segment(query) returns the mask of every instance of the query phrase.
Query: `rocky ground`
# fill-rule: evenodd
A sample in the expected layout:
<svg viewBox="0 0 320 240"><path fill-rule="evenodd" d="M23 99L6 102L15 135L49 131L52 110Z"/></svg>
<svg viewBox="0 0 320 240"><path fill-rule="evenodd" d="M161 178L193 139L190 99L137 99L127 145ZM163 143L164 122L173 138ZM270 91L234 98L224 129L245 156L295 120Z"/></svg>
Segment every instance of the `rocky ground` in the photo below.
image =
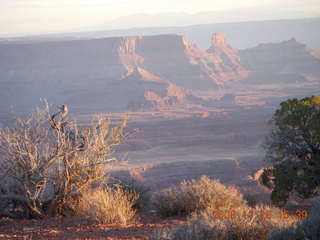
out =
<svg viewBox="0 0 320 240"><path fill-rule="evenodd" d="M142 215L137 219L135 223L124 226L112 224L97 224L85 219L75 218L52 218L41 220L18 220L0 219L0 239L77 239L105 239L112 240L132 239L136 240L141 239L147 239L156 231L163 227L173 227L178 225L185 224L186 220L181 218L162 219L153 214L148 214L146 215Z"/></svg>

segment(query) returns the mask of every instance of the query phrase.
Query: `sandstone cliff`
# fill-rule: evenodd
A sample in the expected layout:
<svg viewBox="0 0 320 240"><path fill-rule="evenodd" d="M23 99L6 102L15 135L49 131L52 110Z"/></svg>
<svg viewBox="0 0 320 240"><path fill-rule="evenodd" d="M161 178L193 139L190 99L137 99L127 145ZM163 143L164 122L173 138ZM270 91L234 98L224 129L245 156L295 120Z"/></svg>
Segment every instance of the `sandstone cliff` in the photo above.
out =
<svg viewBox="0 0 320 240"><path fill-rule="evenodd" d="M220 70L220 72L230 72L229 76L233 75L232 79L225 79L224 83L229 81L232 80L240 80L245 78L249 75L248 74L247 70L241 66L241 60L238 54L238 50L235 49L229 45L224 35L224 34L219 33L215 33L212 37L211 45L207 52L214 56L216 60L219 64L215 64L215 68Z"/></svg>
<svg viewBox="0 0 320 240"><path fill-rule="evenodd" d="M213 42L212 48L219 49L219 53L215 52L205 52L199 49L196 45L189 42L184 36L174 35L126 37L54 42L47 42L23 44L1 44L0 49L0 82L2 86L0 99L5 105L18 104L33 104L38 102L40 98L47 98L54 101L65 102L78 107L95 109L99 106L110 110L125 109L129 106L144 106L161 107L179 105L194 101L198 103L202 99L192 96L186 89L192 90L197 89L203 90L223 88L226 82L243 79L246 75L245 70L240 68L236 56L236 51L227 45L223 45L220 41ZM225 38L220 33L219 38Z"/></svg>
<svg viewBox="0 0 320 240"><path fill-rule="evenodd" d="M239 51L230 46L223 34L217 33L212 36L211 46L207 51L203 51L194 44L188 41L184 36L170 35L124 37L84 40L13 44L0 44L0 113L6 112L10 105L16 104L22 108L37 104L40 98L46 98L55 103L67 103L78 112L91 110L91 112L133 110L168 108L182 107L188 105L200 105L208 107L218 103L209 98L203 98L195 95L195 90L218 90L233 86L237 88L241 85L250 87L262 84L278 83L284 79L294 79L291 81L306 81L305 75L314 75L312 79L317 79L320 75L320 61L318 51L310 49L305 45L298 42L294 39L280 43L273 43L261 44L254 48Z"/></svg>
<svg viewBox="0 0 320 240"><path fill-rule="evenodd" d="M224 46L216 45L221 49L221 53L217 55L210 52L205 52L199 49L196 45L189 42L184 36L174 35L162 35L139 38L135 38L135 48L129 57L132 58L133 53L141 57L143 61L138 63L140 67L163 79L167 80L178 85L188 89L213 89L222 88L225 82L243 79L246 75L246 71L238 65L239 59L235 60L235 54L230 53L229 49L224 49ZM224 56L230 56L229 58Z"/></svg>

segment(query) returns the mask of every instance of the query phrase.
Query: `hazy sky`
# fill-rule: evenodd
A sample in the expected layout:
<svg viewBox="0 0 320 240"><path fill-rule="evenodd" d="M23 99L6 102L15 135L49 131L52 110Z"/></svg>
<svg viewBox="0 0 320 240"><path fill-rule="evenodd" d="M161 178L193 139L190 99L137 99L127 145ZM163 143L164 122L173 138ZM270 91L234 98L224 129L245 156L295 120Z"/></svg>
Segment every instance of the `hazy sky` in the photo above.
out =
<svg viewBox="0 0 320 240"><path fill-rule="evenodd" d="M220 11L229 10L237 8L258 7L269 10L286 11L303 11L320 12L320 0L0 0L0 35L9 34L22 34L73 29L95 25L115 19L119 17L141 13L147 13L151 14L167 12L178 12L195 13L205 11Z"/></svg>

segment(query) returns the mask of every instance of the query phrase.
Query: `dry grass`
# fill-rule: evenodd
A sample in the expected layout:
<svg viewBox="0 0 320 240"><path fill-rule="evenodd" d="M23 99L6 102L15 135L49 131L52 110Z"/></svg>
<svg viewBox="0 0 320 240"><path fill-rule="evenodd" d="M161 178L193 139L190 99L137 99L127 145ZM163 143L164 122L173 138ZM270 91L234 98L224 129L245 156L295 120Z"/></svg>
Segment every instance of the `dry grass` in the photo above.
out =
<svg viewBox="0 0 320 240"><path fill-rule="evenodd" d="M134 191L128 191L119 186L113 188L109 187L105 190L101 189L90 191L84 194L83 195L76 208L76 212L80 215L91 219L100 223L119 223L125 225L133 220L136 214L136 209L132 208L139 198L139 194Z"/></svg>
<svg viewBox="0 0 320 240"><path fill-rule="evenodd" d="M208 211L195 214L190 218L188 225L173 229L166 229L155 234L151 239L174 240L189 240L210 240L214 239L233 240L239 240L243 239L247 240L266 239L267 235L276 230L294 224L295 220L284 221L283 219L276 217L269 219L260 219L261 211L270 211L275 214L281 210L266 206L261 206L254 208L243 206L234 210L238 213L238 217L234 219L212 219L212 211ZM251 214L243 215L243 210Z"/></svg>
<svg viewBox="0 0 320 240"><path fill-rule="evenodd" d="M124 191L129 192L136 193L136 194L138 197L135 202L133 206L133 208L137 210L139 212L143 212L147 211L148 208L150 203L150 189L147 187L138 183L133 179L127 179L123 180L120 180L120 183L118 183Z"/></svg>
<svg viewBox="0 0 320 240"><path fill-rule="evenodd" d="M231 187L227 188L217 180L213 180L203 175L199 180L183 181L180 185L180 187L171 187L163 190L154 196L154 204L158 213L164 216L179 215L183 215L205 210L210 209L233 208L239 207L245 203L242 196L235 188Z"/></svg>
<svg viewBox="0 0 320 240"><path fill-rule="evenodd" d="M271 234L270 235L268 239L273 240L288 240L286 239L299 240L301 239L306 240L316 240L320 239L320 198L318 198L315 203L315 204L310 211L310 213L309 217L305 220L293 226L288 227L283 229L280 229L276 231Z"/></svg>
<svg viewBox="0 0 320 240"><path fill-rule="evenodd" d="M208 210L192 214L187 225L172 229L165 229L154 234L150 239L173 240L210 240L214 239L233 240L247 240L266 239L268 235L273 231L291 226L298 220L292 219L284 219L280 217L281 210L277 208L269 206L257 206L254 208L245 205L234 208L230 208L224 210L229 211L231 209L236 213L236 217L233 219L229 218L213 219L213 211L208 209ZM262 213L266 213L269 211L271 213L270 218L264 218Z"/></svg>
<svg viewBox="0 0 320 240"><path fill-rule="evenodd" d="M161 230L153 235L150 239L175 240L210 240L214 239L233 240L247 240L266 239L268 235L274 231L296 225L297 220L294 218L286 218L281 209L267 205L259 205L252 207L244 200L242 195L237 192L237 190L231 187L227 188L218 181L212 180L203 175L200 180L196 181L182 182L180 188L173 187L165 190L157 195L156 206L159 213L163 215L169 215L185 213L192 213L188 220L188 224L177 228Z"/></svg>

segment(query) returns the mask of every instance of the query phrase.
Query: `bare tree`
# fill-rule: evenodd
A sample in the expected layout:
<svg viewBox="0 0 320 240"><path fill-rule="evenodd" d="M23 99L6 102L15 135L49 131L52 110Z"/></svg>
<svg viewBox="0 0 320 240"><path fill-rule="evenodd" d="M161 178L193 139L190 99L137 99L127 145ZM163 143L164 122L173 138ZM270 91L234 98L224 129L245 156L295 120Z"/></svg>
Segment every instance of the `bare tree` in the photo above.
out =
<svg viewBox="0 0 320 240"><path fill-rule="evenodd" d="M15 218L25 217L30 218L42 218L74 211L74 207L84 191L86 191L94 185L102 184L106 180L107 166L115 159L111 157L113 147L121 143L124 136L123 132L126 124L126 120L111 128L109 119L99 117L88 126L81 127L73 118L70 124L67 119L68 107L62 104L58 113L50 115L47 103L44 109L37 109L23 120L12 111L12 116L16 125L11 128L0 127L0 215Z"/></svg>

